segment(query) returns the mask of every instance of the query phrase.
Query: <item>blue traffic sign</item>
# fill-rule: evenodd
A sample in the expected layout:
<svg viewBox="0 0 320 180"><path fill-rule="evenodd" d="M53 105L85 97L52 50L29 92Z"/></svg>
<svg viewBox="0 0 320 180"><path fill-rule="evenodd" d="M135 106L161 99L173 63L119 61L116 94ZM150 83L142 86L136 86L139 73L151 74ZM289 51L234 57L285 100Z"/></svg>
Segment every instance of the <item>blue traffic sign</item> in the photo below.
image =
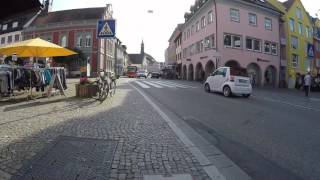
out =
<svg viewBox="0 0 320 180"><path fill-rule="evenodd" d="M314 56L314 45L309 43L307 49L307 53L308 57L313 58Z"/></svg>
<svg viewBox="0 0 320 180"><path fill-rule="evenodd" d="M97 38L114 38L115 36L115 31L116 29L115 24L115 20L111 19L113 20L99 20L97 26Z"/></svg>

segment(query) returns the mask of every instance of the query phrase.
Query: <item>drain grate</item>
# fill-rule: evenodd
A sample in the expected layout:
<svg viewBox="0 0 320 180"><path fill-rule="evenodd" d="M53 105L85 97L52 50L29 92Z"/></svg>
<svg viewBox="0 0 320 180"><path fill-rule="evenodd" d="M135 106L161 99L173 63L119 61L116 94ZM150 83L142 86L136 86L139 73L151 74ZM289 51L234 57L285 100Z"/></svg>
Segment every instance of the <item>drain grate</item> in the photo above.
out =
<svg viewBox="0 0 320 180"><path fill-rule="evenodd" d="M111 140L103 140L95 139L59 136L56 141L46 148L34 158L19 170L16 176L11 179L42 180L60 180L64 179L69 180L86 180L90 179L94 180L103 179L108 179L110 168L115 150L117 146L117 141Z"/></svg>

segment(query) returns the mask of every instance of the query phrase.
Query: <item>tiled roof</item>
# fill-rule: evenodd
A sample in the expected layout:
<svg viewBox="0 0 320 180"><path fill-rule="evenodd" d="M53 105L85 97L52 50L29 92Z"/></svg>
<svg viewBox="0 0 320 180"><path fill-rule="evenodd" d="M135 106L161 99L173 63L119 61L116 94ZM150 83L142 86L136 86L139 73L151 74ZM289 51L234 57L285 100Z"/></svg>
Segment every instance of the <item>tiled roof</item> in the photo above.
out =
<svg viewBox="0 0 320 180"><path fill-rule="evenodd" d="M0 26L6 24L7 24L7 30L4 30L0 29L0 34L5 34L11 32L22 30L24 25L32 19L39 11L40 10L36 8L30 10L21 12L13 15L9 17L3 18L5 19L0 20ZM17 22L18 24L18 26L17 27L13 27L13 23L14 23Z"/></svg>
<svg viewBox="0 0 320 180"><path fill-rule="evenodd" d="M256 4L257 5L268 9L272 9L271 10L279 12L277 9L268 2L265 0L264 1L260 0L241 0L243 1Z"/></svg>
<svg viewBox="0 0 320 180"><path fill-rule="evenodd" d="M60 11L50 12L46 15L39 16L32 24L33 25L39 25L53 23L62 22L75 21L82 20L101 19L105 11L105 7L99 7L95 8L91 8L77 9L66 10Z"/></svg>
<svg viewBox="0 0 320 180"><path fill-rule="evenodd" d="M1 3L0 10L0 20L11 16L20 12L28 11L28 10L36 8L39 10L40 10L40 8L41 4L39 0L8 0L6 1Z"/></svg>
<svg viewBox="0 0 320 180"><path fill-rule="evenodd" d="M133 64L142 64L143 62L143 56L140 54L129 54L129 61Z"/></svg>

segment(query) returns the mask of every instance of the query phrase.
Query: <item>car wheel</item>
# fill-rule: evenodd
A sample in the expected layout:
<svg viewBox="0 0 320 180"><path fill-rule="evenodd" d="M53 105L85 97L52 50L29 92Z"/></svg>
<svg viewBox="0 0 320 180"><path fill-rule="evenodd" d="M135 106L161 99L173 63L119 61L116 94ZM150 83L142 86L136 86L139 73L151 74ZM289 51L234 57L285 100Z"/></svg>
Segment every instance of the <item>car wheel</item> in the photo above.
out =
<svg viewBox="0 0 320 180"><path fill-rule="evenodd" d="M232 92L231 94L231 90L229 86L225 86L223 89L223 94L226 98L227 97L231 96Z"/></svg>
<svg viewBox="0 0 320 180"><path fill-rule="evenodd" d="M208 83L206 83L204 87L205 91L209 93L210 91L210 87Z"/></svg>
<svg viewBox="0 0 320 180"><path fill-rule="evenodd" d="M249 98L251 94L243 94L242 96L246 98Z"/></svg>

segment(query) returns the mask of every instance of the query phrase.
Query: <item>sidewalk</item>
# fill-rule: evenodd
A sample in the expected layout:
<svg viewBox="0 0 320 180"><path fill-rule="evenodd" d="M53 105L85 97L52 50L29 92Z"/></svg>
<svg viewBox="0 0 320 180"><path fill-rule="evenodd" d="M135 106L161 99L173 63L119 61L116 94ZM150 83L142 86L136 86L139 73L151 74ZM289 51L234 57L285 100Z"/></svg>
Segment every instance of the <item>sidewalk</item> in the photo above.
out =
<svg viewBox="0 0 320 180"><path fill-rule="evenodd" d="M282 88L275 88L261 87L257 87L259 88L254 88L254 90L263 91L267 92L283 94L295 96L300 97L305 97L305 94L303 90L292 89ZM310 95L311 98L319 98L320 100L320 92L313 92L311 91L309 95Z"/></svg>
<svg viewBox="0 0 320 180"><path fill-rule="evenodd" d="M153 175L163 175L173 178L179 178L175 175L184 174L181 179L210 179L198 161L183 144L164 120L145 101L138 93L125 84L120 83L115 97L109 98L102 104L93 99L79 99L74 97L74 84L68 84L67 98L59 97L47 98L13 104L0 104L0 179L26 179L30 178L41 179L56 177L56 179L68 177L72 179L123 179L133 180L147 178L152 179L158 177Z"/></svg>

